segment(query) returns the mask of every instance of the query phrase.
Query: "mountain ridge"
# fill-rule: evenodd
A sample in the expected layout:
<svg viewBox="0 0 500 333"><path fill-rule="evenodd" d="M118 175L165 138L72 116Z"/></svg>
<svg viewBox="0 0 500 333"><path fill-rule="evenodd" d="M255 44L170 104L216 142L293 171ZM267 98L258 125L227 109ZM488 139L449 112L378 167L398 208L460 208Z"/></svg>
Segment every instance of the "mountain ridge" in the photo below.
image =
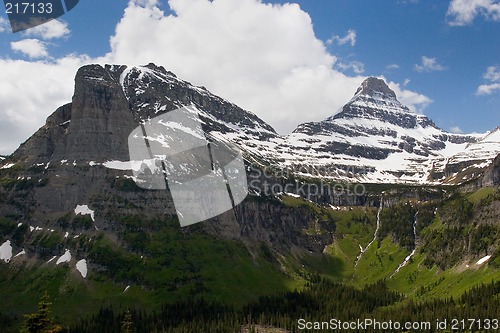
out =
<svg viewBox="0 0 500 333"><path fill-rule="evenodd" d="M286 170L302 165L309 169L322 168L330 170L324 178L331 181L372 183L459 184L477 179L500 152L500 138L495 136L496 130L483 134L451 134L437 127L431 119L411 111L397 100L397 96L381 78L369 77L359 87L350 101L337 113L322 121L300 124L290 135L280 135L269 125L253 114L224 99L212 94L205 87L197 87L161 67L151 63L145 66L128 67L123 65L88 65L81 68L75 78L75 92L72 102L61 107L48 117L46 124L14 152L4 163L23 161L30 165L66 160L85 163L129 160L125 136L142 121L186 105L193 105L198 109L205 131L219 140L231 142L239 147L249 159ZM311 177L311 173L303 172L299 176ZM355 172L344 172L348 168Z"/></svg>

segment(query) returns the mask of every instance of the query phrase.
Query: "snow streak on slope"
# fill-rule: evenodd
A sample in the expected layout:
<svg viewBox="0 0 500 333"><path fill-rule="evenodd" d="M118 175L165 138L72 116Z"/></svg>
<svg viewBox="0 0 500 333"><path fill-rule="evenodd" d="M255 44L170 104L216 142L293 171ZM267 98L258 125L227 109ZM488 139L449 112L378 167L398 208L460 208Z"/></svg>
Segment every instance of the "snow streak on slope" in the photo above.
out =
<svg viewBox="0 0 500 333"><path fill-rule="evenodd" d="M380 219L380 214L383 208L383 201L381 197L380 199L380 205L377 214L376 228L374 232L373 238L364 249L361 245L359 245L360 249L360 253L356 259L354 267L356 268L363 255L374 242L376 241L379 229L381 224Z"/></svg>

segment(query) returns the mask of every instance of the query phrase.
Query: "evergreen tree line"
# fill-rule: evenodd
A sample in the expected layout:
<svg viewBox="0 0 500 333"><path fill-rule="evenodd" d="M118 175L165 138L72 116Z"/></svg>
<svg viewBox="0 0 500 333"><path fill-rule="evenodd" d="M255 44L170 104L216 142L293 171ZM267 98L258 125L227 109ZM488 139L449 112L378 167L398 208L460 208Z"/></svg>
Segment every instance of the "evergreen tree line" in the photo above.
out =
<svg viewBox="0 0 500 333"><path fill-rule="evenodd" d="M149 313L143 310L117 311L110 307L103 308L92 318L82 319L74 325L61 331L68 333L150 333L241 332L242 326L252 327L252 325L272 326L285 329L291 332L299 332L297 320L302 318L308 321L328 321L333 318L346 321L369 318L381 321L405 322L430 321L458 318L499 319L500 307L500 281L478 286L464 293L461 297L424 301L409 299L398 293L389 291L383 280L360 290L352 287L336 283L318 276L312 276L311 280L303 291L288 292L281 295L261 297L256 301L240 308L202 300L192 300L163 305L161 311ZM359 332L381 332L383 331L366 329Z"/></svg>

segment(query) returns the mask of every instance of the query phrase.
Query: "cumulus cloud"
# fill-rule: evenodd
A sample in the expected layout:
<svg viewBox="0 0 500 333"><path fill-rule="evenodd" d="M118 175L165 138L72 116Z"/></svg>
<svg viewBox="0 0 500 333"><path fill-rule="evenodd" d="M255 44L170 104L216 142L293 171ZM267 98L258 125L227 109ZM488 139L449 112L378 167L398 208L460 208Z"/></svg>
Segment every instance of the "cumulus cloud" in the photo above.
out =
<svg viewBox="0 0 500 333"><path fill-rule="evenodd" d="M483 95L489 95L494 93L498 91L500 91L500 83L494 83L490 84L486 84L480 85L477 89L476 93L478 96Z"/></svg>
<svg viewBox="0 0 500 333"><path fill-rule="evenodd" d="M356 74L361 74L365 71L364 69L364 65L362 62L358 61L351 61L346 63L338 62L336 66L341 69L345 71L347 70L351 70Z"/></svg>
<svg viewBox="0 0 500 333"><path fill-rule="evenodd" d="M429 104L430 104L434 101L426 96L422 94L409 90L402 88L399 83L392 82L388 82L388 86L395 92L399 101L403 104L409 107L411 111L422 114Z"/></svg>
<svg viewBox="0 0 500 333"><path fill-rule="evenodd" d="M489 66L486 71L482 78L495 82L500 81L500 67L498 66Z"/></svg>
<svg viewBox="0 0 500 333"><path fill-rule="evenodd" d="M350 100L361 83L366 77L358 74L348 75L338 70L336 57L329 53L324 43L315 36L311 19L297 4L267 4L257 0L172 0L168 2L171 12L165 13L155 0L131 0L128 5L123 16L110 40L111 52L98 59L91 59L84 57L68 57L52 62L29 62L17 60L0 60L0 72L5 76L16 80L4 80L0 85L0 99L6 107L0 110L0 127L16 128L19 132L11 140L1 141L0 153L9 153L15 148L14 143L23 141L34 131L55 108L71 100L74 75L78 67L89 62L135 65L154 62L172 71L182 78L198 85L204 85L213 92L256 114L274 127L278 132L289 133L300 123L324 119L336 113L344 104ZM431 101L428 97L399 87L397 83L390 83L401 101L420 113Z"/></svg>
<svg viewBox="0 0 500 333"><path fill-rule="evenodd" d="M452 0L449 5L447 13L448 24L452 26L462 26L471 24L476 17L480 15L490 20L496 21L500 21L500 2L497 0Z"/></svg>
<svg viewBox="0 0 500 333"><path fill-rule="evenodd" d="M483 75L483 78L491 82L491 83L481 85L477 88L476 95L480 96L481 95L489 95L495 93L496 91L500 91L500 67L498 66L489 66L486 71Z"/></svg>
<svg viewBox="0 0 500 333"><path fill-rule="evenodd" d="M48 22L26 30L23 34L27 36L31 36L36 37L47 40L61 38L66 36L70 34L70 31L67 23L59 20L52 20Z"/></svg>
<svg viewBox="0 0 500 333"><path fill-rule="evenodd" d="M0 80L0 99L2 103L0 110L0 133L2 133L2 140L0 140L0 154L7 154L13 152L21 142L25 140L45 122L46 117L52 113L58 107L71 101L74 85L74 76L78 68L91 60L84 57L69 56L53 62L32 62L20 60L0 59L0 71L3 77L11 78L7 80Z"/></svg>
<svg viewBox="0 0 500 333"><path fill-rule="evenodd" d="M349 29L347 33L344 37L338 36L340 35L334 35L329 39L327 40L327 44L330 45L334 43L335 41L339 45L343 45L347 43L350 43L352 47L353 46L355 45L357 36L356 31L353 29Z"/></svg>
<svg viewBox="0 0 500 333"><path fill-rule="evenodd" d="M10 43L12 51L20 52L32 59L48 57L48 52L45 43L37 39L26 39L15 42Z"/></svg>
<svg viewBox="0 0 500 333"><path fill-rule="evenodd" d="M441 71L446 70L446 67L445 67L441 65L437 62L436 58L426 57L428 56L422 56L421 60L422 60L421 64L416 64L414 68L418 72L426 72Z"/></svg>

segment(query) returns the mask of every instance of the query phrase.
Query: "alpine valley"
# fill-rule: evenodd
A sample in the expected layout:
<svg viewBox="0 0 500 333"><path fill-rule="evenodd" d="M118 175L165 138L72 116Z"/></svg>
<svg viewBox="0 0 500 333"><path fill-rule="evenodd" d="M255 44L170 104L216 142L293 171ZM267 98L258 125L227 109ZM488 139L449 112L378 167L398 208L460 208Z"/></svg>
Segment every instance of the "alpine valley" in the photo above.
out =
<svg viewBox="0 0 500 333"><path fill-rule="evenodd" d="M55 110L39 130L11 155L0 158L0 332L18 332L24 320L23 314L33 312L45 290L51 298L54 326L67 332L301 332L298 319L322 322L335 318L346 321L368 318L406 322L476 318L498 324L500 307L500 127L483 134L452 134L441 129L426 116L412 112L381 79L370 77L364 81L347 104L323 121L300 124L290 135L281 135L254 114L181 78L153 63L142 67L87 65L76 73L73 101ZM130 132L150 119L184 106L197 113L208 138L238 147L244 159L250 194L236 208L204 222L181 228L170 190L149 190L137 187L127 144ZM461 331L485 331L475 323ZM390 332L367 326L362 332ZM324 327L315 331L332 331Z"/></svg>

